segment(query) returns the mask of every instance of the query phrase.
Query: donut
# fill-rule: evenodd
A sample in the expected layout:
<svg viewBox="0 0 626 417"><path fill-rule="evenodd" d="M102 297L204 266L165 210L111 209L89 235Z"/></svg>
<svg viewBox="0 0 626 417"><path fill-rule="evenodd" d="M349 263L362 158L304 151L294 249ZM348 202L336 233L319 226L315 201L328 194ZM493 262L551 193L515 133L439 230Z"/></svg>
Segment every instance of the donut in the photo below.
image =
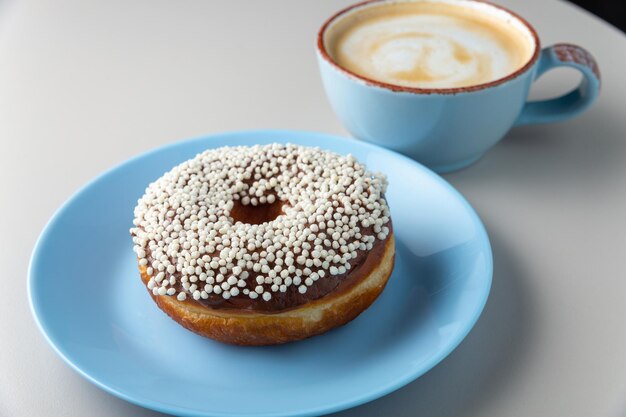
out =
<svg viewBox="0 0 626 417"><path fill-rule="evenodd" d="M304 339L348 323L371 305L384 289L394 266L395 246L389 208L385 196L387 181L383 173L371 173L352 155L345 156L317 148L286 144L224 147L208 150L177 166L149 185L135 207L133 226L130 230L142 282L158 306L174 320L191 331L218 341L240 345L272 345Z"/></svg>

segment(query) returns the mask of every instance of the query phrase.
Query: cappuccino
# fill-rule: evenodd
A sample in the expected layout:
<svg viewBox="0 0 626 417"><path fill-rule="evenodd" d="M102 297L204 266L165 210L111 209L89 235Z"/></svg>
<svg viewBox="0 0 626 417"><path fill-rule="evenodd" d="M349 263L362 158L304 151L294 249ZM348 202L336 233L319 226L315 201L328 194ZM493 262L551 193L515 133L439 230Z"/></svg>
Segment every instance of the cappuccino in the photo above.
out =
<svg viewBox="0 0 626 417"><path fill-rule="evenodd" d="M531 33L518 21L490 6L477 2L463 1L418 0L375 2L353 9L333 22L324 35L324 44L331 58L340 66L357 75L384 83L415 88L437 89L467 87L491 82L506 77L521 68L530 61L537 46Z"/></svg>

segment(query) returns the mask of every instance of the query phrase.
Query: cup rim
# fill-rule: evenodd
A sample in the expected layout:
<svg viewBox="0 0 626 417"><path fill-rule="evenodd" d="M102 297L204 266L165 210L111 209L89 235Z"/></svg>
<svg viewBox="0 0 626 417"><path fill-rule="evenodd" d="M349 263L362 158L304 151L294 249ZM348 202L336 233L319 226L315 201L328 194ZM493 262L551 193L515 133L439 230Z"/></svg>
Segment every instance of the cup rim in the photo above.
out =
<svg viewBox="0 0 626 417"><path fill-rule="evenodd" d="M525 19L518 14L509 9L486 0L469 0L478 3L482 3L505 12L516 19L526 27L534 40L534 50L532 56L522 67L511 73L505 76L489 82L463 87L439 88L425 88L411 87L392 84L377 80L357 74L343 67L334 61L327 51L324 41L324 35L329 26L339 18L352 10L366 6L373 3L383 3L391 1L389 0L365 0L346 7L340 10L328 18L324 23L318 32L317 41L317 49L322 58L337 70L349 77L365 83L366 85L378 87L395 92L402 92L418 94L453 94L478 91L483 90L503 84L516 78L528 71L535 63L538 59L541 48L539 36L533 26ZM416 0L419 1L430 1L428 0ZM410 2L415 0L406 0Z"/></svg>

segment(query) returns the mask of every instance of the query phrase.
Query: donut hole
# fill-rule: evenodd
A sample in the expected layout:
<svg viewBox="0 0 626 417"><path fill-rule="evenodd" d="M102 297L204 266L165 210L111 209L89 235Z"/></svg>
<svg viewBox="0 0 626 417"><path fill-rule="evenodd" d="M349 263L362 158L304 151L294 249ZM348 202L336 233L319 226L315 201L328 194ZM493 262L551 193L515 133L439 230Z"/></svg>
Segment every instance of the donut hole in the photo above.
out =
<svg viewBox="0 0 626 417"><path fill-rule="evenodd" d="M235 223L240 222L248 224L260 224L272 221L282 214L284 214L282 210L283 202L278 200L273 203L260 204L255 206L251 204L245 205L240 202L240 200L235 200L233 207L230 212L230 215L233 219Z"/></svg>

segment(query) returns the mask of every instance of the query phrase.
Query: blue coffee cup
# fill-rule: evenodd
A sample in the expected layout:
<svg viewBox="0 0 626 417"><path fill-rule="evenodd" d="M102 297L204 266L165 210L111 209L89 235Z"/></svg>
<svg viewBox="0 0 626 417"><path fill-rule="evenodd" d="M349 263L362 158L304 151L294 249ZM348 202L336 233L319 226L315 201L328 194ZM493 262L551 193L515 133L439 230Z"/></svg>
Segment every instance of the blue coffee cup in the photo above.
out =
<svg viewBox="0 0 626 417"><path fill-rule="evenodd" d="M325 34L330 27L344 17L361 9L376 5L389 0L371 0L348 7L329 18L319 31L317 43L317 56L325 91L335 112L348 131L356 138L398 151L441 173L453 171L471 165L500 140L513 126L561 121L578 115L593 103L600 91L600 75L597 63L589 52L578 46L570 44L558 44L542 49L535 29L525 20L513 12L494 4L472 0L442 0L448 3L480 8L503 18L526 30L533 43L532 57L523 67L511 74L488 83L458 88L426 89L393 85L367 78L339 66L328 53ZM531 84L545 72L556 67L572 67L581 72L584 78L576 89L558 98L527 102Z"/></svg>

